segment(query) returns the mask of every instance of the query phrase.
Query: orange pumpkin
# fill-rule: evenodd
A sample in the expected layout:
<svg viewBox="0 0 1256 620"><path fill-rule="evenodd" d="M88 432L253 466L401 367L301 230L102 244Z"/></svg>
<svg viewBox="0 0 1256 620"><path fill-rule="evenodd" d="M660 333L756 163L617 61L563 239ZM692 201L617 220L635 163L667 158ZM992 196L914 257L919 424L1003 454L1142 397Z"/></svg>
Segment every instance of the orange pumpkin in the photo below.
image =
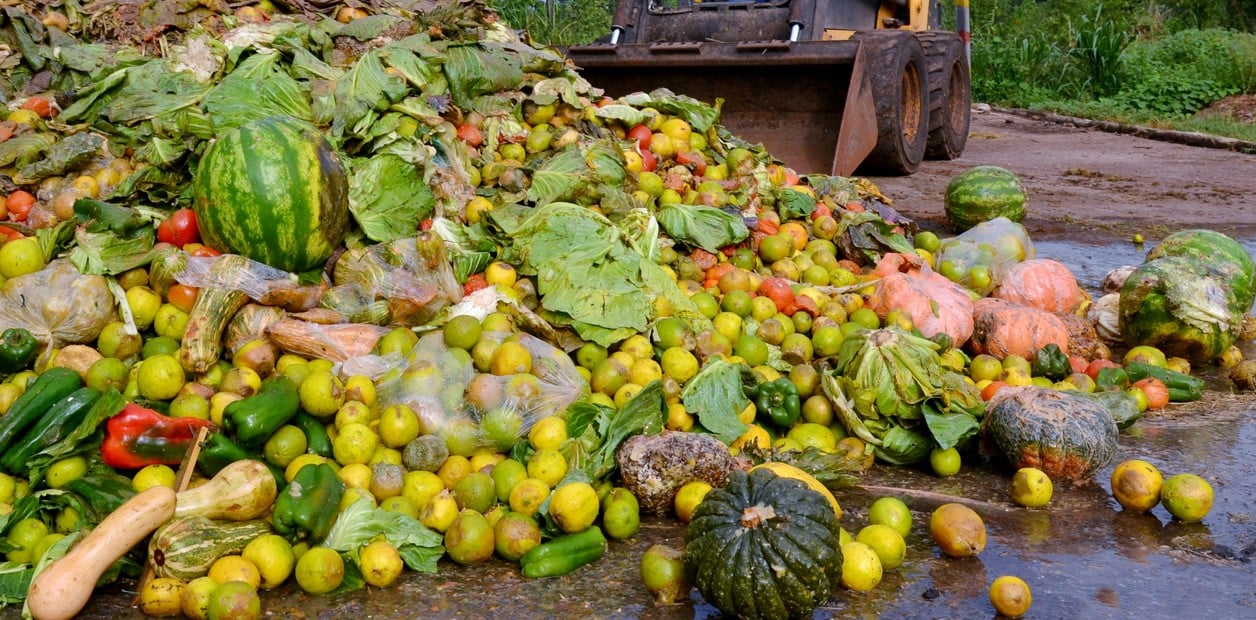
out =
<svg viewBox="0 0 1256 620"><path fill-rule="evenodd" d="M1069 350L1072 355L1079 355L1089 360L1099 358L1111 358L1111 349L1099 337L1093 324L1076 314L1059 312L1054 314L1065 326L1069 333Z"/></svg>
<svg viewBox="0 0 1256 620"><path fill-rule="evenodd" d="M916 254L885 254L871 275L881 278L867 304L883 319L893 309L907 314L916 328L926 337L931 338L939 333L946 333L954 343L963 343L971 336L973 328L972 312L973 304L967 290L962 286L931 270Z"/></svg>
<svg viewBox="0 0 1256 620"><path fill-rule="evenodd" d="M990 296L1050 312L1074 312L1085 299L1074 275L1068 267L1052 259L1034 259L1017 263L1008 268L1002 275L998 285L992 292Z"/></svg>
<svg viewBox="0 0 1256 620"><path fill-rule="evenodd" d="M973 303L973 332L970 342L973 351L978 354L987 353L1001 359L1012 353L1031 360L1038 350L1047 344L1054 343L1067 355L1069 351L1069 331L1062 321L1053 313L994 298L983 298Z"/></svg>

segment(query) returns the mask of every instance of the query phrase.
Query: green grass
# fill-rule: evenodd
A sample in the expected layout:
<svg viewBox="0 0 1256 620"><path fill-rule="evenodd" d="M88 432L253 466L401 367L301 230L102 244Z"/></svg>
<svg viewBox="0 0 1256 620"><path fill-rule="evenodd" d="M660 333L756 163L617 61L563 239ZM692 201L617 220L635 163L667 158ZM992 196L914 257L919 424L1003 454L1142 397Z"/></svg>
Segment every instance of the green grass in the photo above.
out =
<svg viewBox="0 0 1256 620"><path fill-rule="evenodd" d="M1076 102L1047 101L1039 103L1028 109L1033 109L1082 118L1179 131L1196 132L1256 142L1256 124L1239 122L1230 118L1212 115L1194 115L1182 118L1168 118L1147 113L1134 112L1093 102L1080 103Z"/></svg>

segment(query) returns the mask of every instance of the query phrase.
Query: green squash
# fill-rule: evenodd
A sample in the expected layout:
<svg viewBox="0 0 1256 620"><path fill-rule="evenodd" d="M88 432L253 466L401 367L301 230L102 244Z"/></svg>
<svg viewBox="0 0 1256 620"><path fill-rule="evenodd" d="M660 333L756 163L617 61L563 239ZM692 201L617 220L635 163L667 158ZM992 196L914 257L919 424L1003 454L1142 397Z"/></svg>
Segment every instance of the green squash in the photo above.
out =
<svg viewBox="0 0 1256 620"><path fill-rule="evenodd" d="M978 224L1002 216L1014 222L1020 222L1025 216L1026 193L1018 176L1005 168L989 165L972 167L953 177L946 188L944 198L944 212L949 222L958 229L965 230Z"/></svg>
<svg viewBox="0 0 1256 620"><path fill-rule="evenodd" d="M746 619L810 618L814 609L828 601L841 576L840 525L828 500L796 479L781 477L767 468L749 472L733 471L724 487L712 490L697 507L685 533L684 563L704 599L723 613Z"/></svg>
<svg viewBox="0 0 1256 620"><path fill-rule="evenodd" d="M1168 356L1183 357L1193 363L1205 363L1219 355L1233 344L1244 313L1240 311L1233 286L1201 260L1182 256L1165 256L1143 264L1130 274L1121 287L1118 311L1118 323L1122 338L1130 346L1145 345L1156 346Z"/></svg>
<svg viewBox="0 0 1256 620"><path fill-rule="evenodd" d="M193 185L193 207L203 241L212 248L250 258L285 271L302 272L321 266L342 243L349 219L347 175L338 155L315 126L296 118L275 116L259 119L230 130L210 144L199 163Z"/></svg>
<svg viewBox="0 0 1256 620"><path fill-rule="evenodd" d="M1087 477L1110 462L1116 452L1119 431L1112 413L1102 404L1096 400L1048 388L1026 386L1002 388L989 403L982 428L983 438L987 446L993 446L1014 468L1037 467L1054 480L1079 480Z"/></svg>
<svg viewBox="0 0 1256 620"><path fill-rule="evenodd" d="M1256 262L1243 246L1235 240L1219 232L1203 229L1190 229L1172 233L1153 248L1146 256L1147 262L1166 256L1177 256L1201 259L1206 265L1229 283L1234 292L1237 312L1246 313L1256 299Z"/></svg>

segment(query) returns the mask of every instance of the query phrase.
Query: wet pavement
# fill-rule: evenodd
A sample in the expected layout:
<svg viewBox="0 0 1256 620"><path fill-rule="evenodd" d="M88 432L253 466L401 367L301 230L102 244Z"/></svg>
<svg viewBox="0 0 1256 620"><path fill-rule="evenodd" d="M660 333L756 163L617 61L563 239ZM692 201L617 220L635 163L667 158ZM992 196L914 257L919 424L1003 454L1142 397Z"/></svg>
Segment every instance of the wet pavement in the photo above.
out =
<svg viewBox="0 0 1256 620"><path fill-rule="evenodd" d="M914 520L904 566L888 572L874 592L838 591L831 604L816 611L815 617L904 618L989 618L995 615L985 593L991 581L1005 573L1023 578L1034 592L1030 618L1256 618L1256 469L1256 394L1232 395L1229 382L1213 369L1203 371L1211 386L1204 400L1151 413L1122 434L1117 457L1085 486L1058 487L1049 507L1033 510L1014 507L1005 494L1011 471L997 463L967 463L959 475L943 480L921 469L877 465L861 479L865 488L836 493L845 510L842 526L853 532L866 524L866 509L878 496L898 495L912 508ZM684 530L671 518L646 518L637 538L611 544L609 554L597 563L560 578L530 581L521 577L515 565L496 559L470 569L443 560L437 575L406 574L397 586L386 590L368 589L333 598L306 596L293 585L263 594L265 615L277 618L637 618L711 618L719 614L696 594L676 606L656 607L639 581L638 568L643 551L656 542L680 547ZM1184 471L1201 475L1213 485L1217 502L1201 524L1176 523L1159 505L1148 514L1127 514L1110 496L1107 480L1115 464L1129 457L1149 460L1167 476ZM1113 266L1139 263L1146 249L1118 239L1035 239L1038 256L1060 260L1074 269L1083 285L1094 287ZM986 522L989 544L978 558L958 560L942 556L927 533L928 514L948 496L968 499ZM129 604L134 584L123 582L98 591L82 618L142 618ZM1256 231L1239 239L1256 255ZM1245 356L1256 356L1256 345L1244 343ZM0 617L17 617L16 608L7 608Z"/></svg>

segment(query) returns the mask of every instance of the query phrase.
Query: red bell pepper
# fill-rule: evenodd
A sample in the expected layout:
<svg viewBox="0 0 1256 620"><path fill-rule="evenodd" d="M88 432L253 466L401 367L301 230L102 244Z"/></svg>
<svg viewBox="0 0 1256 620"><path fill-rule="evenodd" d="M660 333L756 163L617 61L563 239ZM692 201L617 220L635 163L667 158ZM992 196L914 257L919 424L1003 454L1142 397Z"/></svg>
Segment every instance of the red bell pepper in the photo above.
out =
<svg viewBox="0 0 1256 620"><path fill-rule="evenodd" d="M183 417L173 417L130 403L120 412L107 421L105 437L101 449L104 463L117 469L136 469L154 464L179 465L190 447L195 443L200 428L214 428L210 421L197 418Z"/></svg>

